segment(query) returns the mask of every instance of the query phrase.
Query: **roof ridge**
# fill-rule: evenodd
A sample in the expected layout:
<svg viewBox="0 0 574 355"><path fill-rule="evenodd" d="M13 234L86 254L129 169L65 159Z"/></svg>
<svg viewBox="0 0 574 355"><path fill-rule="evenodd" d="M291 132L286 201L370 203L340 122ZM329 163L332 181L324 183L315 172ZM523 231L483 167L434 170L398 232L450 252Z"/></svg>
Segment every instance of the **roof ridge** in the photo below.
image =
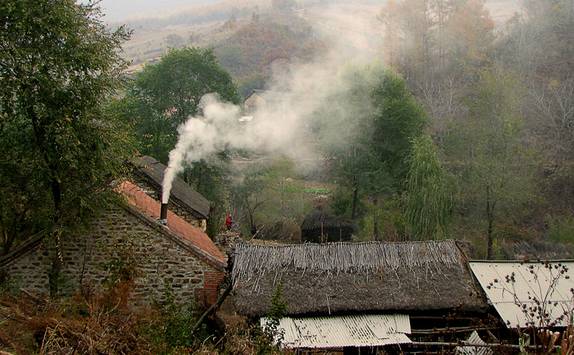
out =
<svg viewBox="0 0 574 355"><path fill-rule="evenodd" d="M350 241L342 242L314 243L306 242L308 243L294 244L268 245L253 244L248 242L242 242L237 246L247 247L270 248L291 248L314 247L325 247L335 245L352 245L356 246L373 244L371 245L391 244L395 245L402 244L443 244L452 243L456 244L457 240L453 239L446 239L442 240L424 240L402 241L364 241L354 242Z"/></svg>
<svg viewBox="0 0 574 355"><path fill-rule="evenodd" d="M45 231L42 231L28 238L18 245L7 254L0 257L0 267L4 267L11 262L25 255L31 251L35 250L40 244L46 236Z"/></svg>

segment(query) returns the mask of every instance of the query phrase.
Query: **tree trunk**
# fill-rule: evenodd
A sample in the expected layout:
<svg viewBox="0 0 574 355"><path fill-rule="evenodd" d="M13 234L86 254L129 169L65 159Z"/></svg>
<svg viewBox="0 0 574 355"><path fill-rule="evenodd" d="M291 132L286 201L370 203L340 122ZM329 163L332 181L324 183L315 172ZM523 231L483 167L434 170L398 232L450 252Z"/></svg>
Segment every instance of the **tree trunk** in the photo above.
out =
<svg viewBox="0 0 574 355"><path fill-rule="evenodd" d="M359 189L356 176L354 176L353 179L353 191L352 204L351 219L354 220L356 219L357 215L358 195L358 191Z"/></svg>
<svg viewBox="0 0 574 355"><path fill-rule="evenodd" d="M378 220L378 197L374 197L373 202L374 206L373 219L373 232L375 242L380 240Z"/></svg>
<svg viewBox="0 0 574 355"><path fill-rule="evenodd" d="M202 187L202 182L203 168L201 163L200 162L197 166L198 171L196 185L196 191L200 192Z"/></svg>
<svg viewBox="0 0 574 355"><path fill-rule="evenodd" d="M254 236L257 232L257 227L254 220L254 211L250 210L252 209L247 208L249 220L250 228L251 235Z"/></svg>
<svg viewBox="0 0 574 355"><path fill-rule="evenodd" d="M61 262L59 256L59 242L55 249L51 258L52 260L51 268L50 268L48 276L50 297L54 298L58 295L59 289L60 280L61 266Z"/></svg>
<svg viewBox="0 0 574 355"><path fill-rule="evenodd" d="M494 204L491 200L491 190L490 185L486 185L486 206L487 224L488 222L487 231L487 257L486 255L487 260L491 260L493 256L493 233L494 211Z"/></svg>
<svg viewBox="0 0 574 355"><path fill-rule="evenodd" d="M3 241L2 250L2 255L6 255L9 253L14 241L14 237L16 234L15 230L10 232L6 230L2 230L4 231L2 232L3 238L2 243Z"/></svg>
<svg viewBox="0 0 574 355"><path fill-rule="evenodd" d="M50 155L49 143L46 141L45 130L40 124L39 119L34 109L33 103L29 103L27 111L32 122L34 137L39 148L42 152L42 156L50 172L49 180L54 208L54 214L52 218L53 224L56 227L62 215L62 191L57 166ZM54 252L51 258L52 262L51 268L49 272L49 290L51 296L56 296L58 292L58 287L61 268L60 237L57 230L51 234L56 243ZM56 149L56 154L58 154Z"/></svg>

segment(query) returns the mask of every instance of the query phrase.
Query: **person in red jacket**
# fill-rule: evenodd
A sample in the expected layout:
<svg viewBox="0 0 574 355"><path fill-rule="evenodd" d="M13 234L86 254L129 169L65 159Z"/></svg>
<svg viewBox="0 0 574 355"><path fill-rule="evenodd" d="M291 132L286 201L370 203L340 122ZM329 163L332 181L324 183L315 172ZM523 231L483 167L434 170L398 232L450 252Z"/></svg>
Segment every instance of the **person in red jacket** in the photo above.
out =
<svg viewBox="0 0 574 355"><path fill-rule="evenodd" d="M231 230L233 223L233 221L231 216L228 212L225 221L225 225L228 231Z"/></svg>

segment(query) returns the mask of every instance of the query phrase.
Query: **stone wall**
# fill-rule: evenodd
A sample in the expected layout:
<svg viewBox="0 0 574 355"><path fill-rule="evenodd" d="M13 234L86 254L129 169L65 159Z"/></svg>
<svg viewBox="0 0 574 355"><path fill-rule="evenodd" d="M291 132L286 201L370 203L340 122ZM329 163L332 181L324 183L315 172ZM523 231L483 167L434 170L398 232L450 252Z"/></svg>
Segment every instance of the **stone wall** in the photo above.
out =
<svg viewBox="0 0 574 355"><path fill-rule="evenodd" d="M169 199L168 208L169 209L181 217L189 223L194 226L201 228L205 231L206 221L205 219L200 219L193 215L185 205L173 197ZM131 180L139 187L149 196L158 201L161 201L161 197L160 192L153 184L149 183L146 179L134 174L135 175Z"/></svg>
<svg viewBox="0 0 574 355"><path fill-rule="evenodd" d="M118 278L125 271L134 276L133 301L137 303L148 303L164 301L168 293L172 294L176 302L182 303L213 301L217 296L217 288L223 277L223 273L188 250L169 239L159 230L131 212L120 206L113 206L94 221L86 233L61 238L60 243L63 261L58 286L63 294L71 294L82 287L97 289ZM36 293L49 294L49 276L55 248L53 241L44 240L40 246L8 264L5 268L10 281L13 285Z"/></svg>

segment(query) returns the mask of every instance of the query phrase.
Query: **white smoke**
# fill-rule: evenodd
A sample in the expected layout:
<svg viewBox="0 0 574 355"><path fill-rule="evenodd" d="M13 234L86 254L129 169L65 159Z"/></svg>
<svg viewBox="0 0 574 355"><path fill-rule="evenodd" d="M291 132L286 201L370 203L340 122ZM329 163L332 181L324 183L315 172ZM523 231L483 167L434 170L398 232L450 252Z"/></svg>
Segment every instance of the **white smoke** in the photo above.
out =
<svg viewBox="0 0 574 355"><path fill-rule="evenodd" d="M343 91L346 85L344 73L350 66L363 65L373 62L381 54L379 49L380 25L376 19L377 12L370 8L358 8L341 4L340 7L322 8L316 13L308 11L299 14L305 19L313 24L315 31L320 32L329 42L329 50L327 54L309 63L292 63L289 69L275 76L270 90L263 94L266 103L252 113L253 119L246 123L240 123L241 110L238 106L220 101L217 95L211 94L207 95L201 100L200 107L201 116L189 118L179 129L179 139L176 146L169 154L169 163L164 176L162 202L167 204L174 179L185 167L201 160L206 159L226 148L254 151L261 153L286 155L296 161L312 158L315 154L308 131L310 118L337 92ZM349 110L337 102L328 103L342 112ZM346 127L339 127L338 131L345 133Z"/></svg>

